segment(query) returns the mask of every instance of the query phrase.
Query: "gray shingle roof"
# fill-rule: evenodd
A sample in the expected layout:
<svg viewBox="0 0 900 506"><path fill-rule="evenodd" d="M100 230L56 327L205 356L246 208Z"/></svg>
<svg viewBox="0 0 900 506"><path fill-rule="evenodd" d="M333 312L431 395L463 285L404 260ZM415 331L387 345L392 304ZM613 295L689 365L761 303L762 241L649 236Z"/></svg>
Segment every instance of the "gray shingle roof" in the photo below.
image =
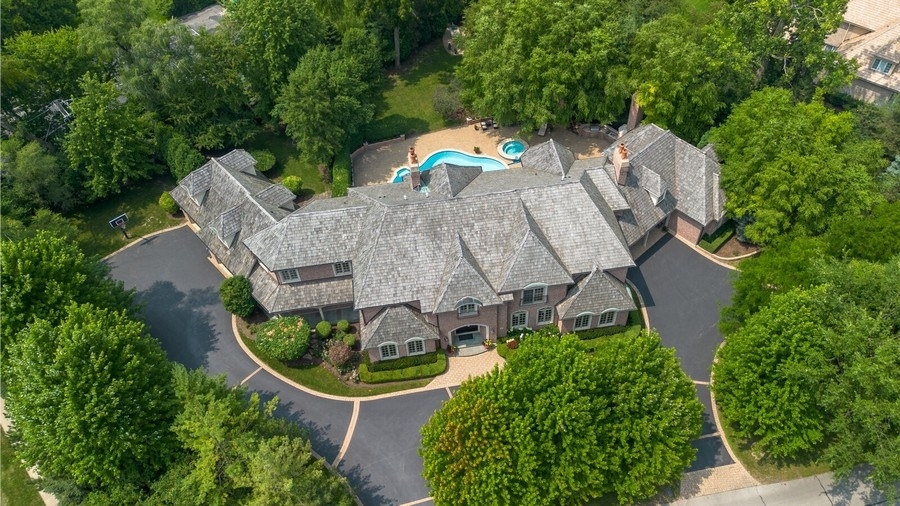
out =
<svg viewBox="0 0 900 506"><path fill-rule="evenodd" d="M528 148L520 157L521 162L524 167L530 168L547 172L558 177L565 176L569 171L572 165L575 160L574 156L570 150L553 139L547 141Z"/></svg>
<svg viewBox="0 0 900 506"><path fill-rule="evenodd" d="M571 289L564 300L557 305L557 313L561 319L573 318L583 313L591 313L598 314L611 309L622 311L637 309L624 284L613 276L596 269Z"/></svg>
<svg viewBox="0 0 900 506"><path fill-rule="evenodd" d="M361 330L361 349L373 348L387 342L392 342L402 345L406 340L417 337L427 339L439 339L439 333L435 327L425 322L418 312L404 305L385 308Z"/></svg>
<svg viewBox="0 0 900 506"><path fill-rule="evenodd" d="M257 267L249 276L253 289L253 296L268 313L281 313L301 309L343 304L352 305L352 279L348 277L331 278L318 281L299 283L280 284L274 276L261 267Z"/></svg>
<svg viewBox="0 0 900 506"><path fill-rule="evenodd" d="M245 248L237 244L241 237L248 237L271 226L289 214L288 210L272 206L257 199L256 195L269 189L273 184L254 169L255 160L244 150L236 150L220 158L211 158L208 162L185 177L170 193L182 209L193 218L200 227L198 235L212 252L232 273L246 275L255 263L253 255Z"/></svg>
<svg viewBox="0 0 900 506"><path fill-rule="evenodd" d="M436 194L451 197L458 195L465 187L479 176L483 171L481 167L463 167L450 164L441 164L432 168L425 173L427 176L427 184L430 192Z"/></svg>
<svg viewBox="0 0 900 506"><path fill-rule="evenodd" d="M443 312L454 311L458 302L464 298L471 297L478 299L485 306L500 304L502 301L486 279L476 260L461 237L457 233L451 254L447 256L448 262L441 279L436 299L432 301L422 299L421 312Z"/></svg>
<svg viewBox="0 0 900 506"><path fill-rule="evenodd" d="M510 259L508 268L499 288L499 292L510 292L520 290L535 282L544 283L549 285L568 284L573 282L572 278L563 266L543 233L528 211L523 205L523 212L527 225L524 236L519 243Z"/></svg>

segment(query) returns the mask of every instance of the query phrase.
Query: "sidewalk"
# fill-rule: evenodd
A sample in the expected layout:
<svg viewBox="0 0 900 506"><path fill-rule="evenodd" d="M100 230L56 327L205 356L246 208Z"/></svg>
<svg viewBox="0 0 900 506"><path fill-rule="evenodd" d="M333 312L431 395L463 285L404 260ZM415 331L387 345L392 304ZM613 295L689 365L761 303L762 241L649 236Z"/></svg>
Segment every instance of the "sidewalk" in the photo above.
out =
<svg viewBox="0 0 900 506"><path fill-rule="evenodd" d="M890 504L885 494L873 488L871 484L865 480L867 473L861 470L854 472L845 482L835 483L831 473L774 484L762 485L693 498L679 500L668 504L675 506L716 506L720 505L739 506L773 506L777 505L830 506L840 505L849 506L866 506Z"/></svg>

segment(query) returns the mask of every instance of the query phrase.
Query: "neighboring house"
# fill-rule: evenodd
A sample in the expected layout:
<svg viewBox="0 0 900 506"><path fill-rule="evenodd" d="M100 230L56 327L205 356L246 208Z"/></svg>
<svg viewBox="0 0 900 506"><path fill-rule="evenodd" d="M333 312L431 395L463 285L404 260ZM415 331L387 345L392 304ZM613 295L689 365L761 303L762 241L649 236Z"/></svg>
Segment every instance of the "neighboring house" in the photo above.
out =
<svg viewBox="0 0 900 506"><path fill-rule="evenodd" d="M891 101L900 91L900 72L897 68L900 63L900 3L896 0L850 0L841 25L837 31L826 38L825 44L827 48L838 52L848 59L855 59L859 65L857 76L846 91L855 98L869 102L882 104Z"/></svg>
<svg viewBox="0 0 900 506"><path fill-rule="evenodd" d="M346 197L317 200L291 213L278 201L262 197L275 193L247 168L249 156L242 149L213 160L183 179L172 194L216 259L233 273L247 276L252 281L254 297L268 314L300 314L311 321L347 319L361 323L361 345L374 361L424 353L449 345L479 347L484 339L493 339L515 329L555 325L566 331L625 324L635 302L624 282L628 268L634 266L633 255L659 237L664 226L693 242L717 228L722 219L724 198L718 186L719 166L711 150L700 150L654 125L646 125L626 134L601 157L577 160L569 150L552 140L530 148L521 156L522 168L484 172L480 168L440 165L422 173L421 188L413 189L411 181L351 188ZM234 238L235 225L224 227L237 208L245 220Z"/></svg>
<svg viewBox="0 0 900 506"><path fill-rule="evenodd" d="M180 23L188 27L196 36L202 30L212 33L216 31L226 11L224 7L218 4L213 4L197 12L192 13L179 18Z"/></svg>

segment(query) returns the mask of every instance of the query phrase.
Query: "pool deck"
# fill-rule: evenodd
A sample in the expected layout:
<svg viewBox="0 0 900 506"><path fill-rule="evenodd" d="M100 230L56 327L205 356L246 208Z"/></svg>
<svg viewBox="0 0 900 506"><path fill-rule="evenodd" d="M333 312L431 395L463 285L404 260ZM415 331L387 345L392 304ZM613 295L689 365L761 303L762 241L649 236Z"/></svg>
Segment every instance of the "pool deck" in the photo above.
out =
<svg viewBox="0 0 900 506"><path fill-rule="evenodd" d="M401 140L360 153L353 161L353 186L360 186L391 182L397 169L406 165L406 155L410 146L414 147L420 160L424 160L429 154L442 149L456 149L472 155L476 154L473 148L477 146L481 149L481 154L504 160L497 152L497 145L506 138L521 138L533 146L548 140L553 139L571 149L578 159L596 156L610 144L601 138L586 138L560 127L542 137L536 135L520 136L517 127L502 127L498 129L476 130L472 125L449 128ZM517 163L512 169L519 167Z"/></svg>

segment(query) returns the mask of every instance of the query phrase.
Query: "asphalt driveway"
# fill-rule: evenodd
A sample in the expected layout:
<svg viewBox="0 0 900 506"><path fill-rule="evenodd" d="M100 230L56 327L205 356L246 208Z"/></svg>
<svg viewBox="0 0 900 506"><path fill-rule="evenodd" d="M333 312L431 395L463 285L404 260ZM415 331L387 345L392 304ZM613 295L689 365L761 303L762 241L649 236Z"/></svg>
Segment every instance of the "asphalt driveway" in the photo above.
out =
<svg viewBox="0 0 900 506"><path fill-rule="evenodd" d="M630 269L627 277L638 289L643 297L651 326L659 332L663 345L674 348L684 370L695 383L698 397L704 407L702 437L693 443L698 450L697 458L689 470L693 471L734 463L725 449L712 416L709 391L710 369L716 349L723 339L717 327L721 308L730 303L732 291L730 280L733 272L707 259L671 235L666 235L636 261L637 267Z"/></svg>

